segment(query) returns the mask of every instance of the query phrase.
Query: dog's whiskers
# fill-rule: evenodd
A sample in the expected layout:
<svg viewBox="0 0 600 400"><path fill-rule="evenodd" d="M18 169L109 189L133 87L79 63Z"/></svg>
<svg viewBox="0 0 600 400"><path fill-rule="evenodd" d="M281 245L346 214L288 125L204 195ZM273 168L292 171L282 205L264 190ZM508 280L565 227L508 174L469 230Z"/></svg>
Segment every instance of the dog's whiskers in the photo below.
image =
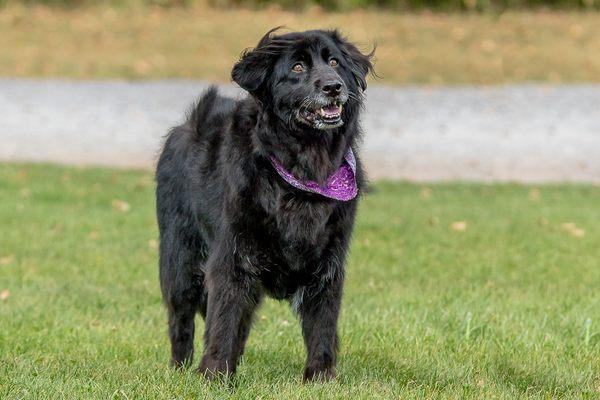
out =
<svg viewBox="0 0 600 400"><path fill-rule="evenodd" d="M353 92L349 91L348 93L348 97L356 101L361 101L363 97L363 95L361 94L359 95Z"/></svg>

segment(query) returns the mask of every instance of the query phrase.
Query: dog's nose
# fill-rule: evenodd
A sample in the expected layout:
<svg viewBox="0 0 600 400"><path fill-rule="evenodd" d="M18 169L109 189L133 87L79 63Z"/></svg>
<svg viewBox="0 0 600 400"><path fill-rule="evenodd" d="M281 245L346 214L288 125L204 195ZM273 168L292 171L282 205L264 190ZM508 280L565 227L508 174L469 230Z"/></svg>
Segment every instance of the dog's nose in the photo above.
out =
<svg viewBox="0 0 600 400"><path fill-rule="evenodd" d="M331 81L327 82L323 85L321 89L326 95L331 96L336 96L340 94L342 87L342 82L335 80L336 81Z"/></svg>

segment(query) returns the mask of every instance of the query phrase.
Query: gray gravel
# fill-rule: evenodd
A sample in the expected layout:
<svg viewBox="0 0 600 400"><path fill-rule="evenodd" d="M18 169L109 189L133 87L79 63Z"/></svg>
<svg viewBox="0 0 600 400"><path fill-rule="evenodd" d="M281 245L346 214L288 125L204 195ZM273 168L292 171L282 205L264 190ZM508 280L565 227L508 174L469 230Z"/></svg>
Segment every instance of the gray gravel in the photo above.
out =
<svg viewBox="0 0 600 400"><path fill-rule="evenodd" d="M367 108L364 116L365 136L362 154L372 178L399 178L420 181L455 180L541 182L575 181L600 183L600 85L570 86L519 86L474 88L430 88L410 87L390 88L372 85L367 92ZM182 122L184 111L207 85L202 81L159 81L145 82L0 79L0 160L19 161L46 161L82 165L104 165L128 167L152 167L167 128ZM222 91L233 96L243 96L233 85L224 85Z"/></svg>

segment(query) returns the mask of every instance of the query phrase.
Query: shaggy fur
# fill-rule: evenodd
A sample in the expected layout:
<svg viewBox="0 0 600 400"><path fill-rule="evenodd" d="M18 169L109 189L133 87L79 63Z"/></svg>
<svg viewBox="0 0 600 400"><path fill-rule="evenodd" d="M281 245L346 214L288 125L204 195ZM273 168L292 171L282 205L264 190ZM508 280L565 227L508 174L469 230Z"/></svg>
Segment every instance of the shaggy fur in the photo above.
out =
<svg viewBox="0 0 600 400"><path fill-rule="evenodd" d="M215 88L209 89L201 98L184 125L171 129L157 166L157 213L160 232L160 283L168 314L173 366L190 364L193 356L194 318L198 311L205 319L204 352L198 370L208 377L234 372L248 336L253 315L264 294L289 302L300 317L307 353L304 380L334 378L338 339L336 330L344 277L344 265L354 221L358 198L343 202L295 189L279 176L269 161L272 155L299 179L322 182L340 166L349 146L355 151L360 131L358 118L362 105L362 93L366 88L365 77L372 70L371 55L364 55L335 31L313 31L275 35L273 29L262 38L255 49L246 51L232 70L232 79L250 94L245 99L238 101L220 96ZM343 105L340 119L321 120L316 110L328 104ZM363 171L357 158L357 180L360 193L364 188Z"/></svg>

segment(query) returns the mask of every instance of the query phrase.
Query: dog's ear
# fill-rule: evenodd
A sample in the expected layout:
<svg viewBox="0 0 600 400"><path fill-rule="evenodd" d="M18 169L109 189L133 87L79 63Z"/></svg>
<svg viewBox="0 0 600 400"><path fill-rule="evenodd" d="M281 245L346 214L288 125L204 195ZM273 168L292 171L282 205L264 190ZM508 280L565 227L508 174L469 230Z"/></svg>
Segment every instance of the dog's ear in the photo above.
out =
<svg viewBox="0 0 600 400"><path fill-rule="evenodd" d="M364 54L353 44L345 38L336 30L329 32L338 45L345 59L349 65L351 72L362 91L367 89L366 76L370 73L375 75L374 67L372 62L375 52L375 46L370 53Z"/></svg>
<svg viewBox="0 0 600 400"><path fill-rule="evenodd" d="M260 40L255 48L244 51L240 59L234 66L231 73L232 80L249 93L254 94L258 92L265 82L273 60L275 53L272 48L276 41L272 38L272 33L281 28L279 26L268 31Z"/></svg>
<svg viewBox="0 0 600 400"><path fill-rule="evenodd" d="M266 78L270 62L268 56L262 53L257 49L245 51L241 58L234 66L231 73L232 79L243 89L251 93L255 93L263 84Z"/></svg>

